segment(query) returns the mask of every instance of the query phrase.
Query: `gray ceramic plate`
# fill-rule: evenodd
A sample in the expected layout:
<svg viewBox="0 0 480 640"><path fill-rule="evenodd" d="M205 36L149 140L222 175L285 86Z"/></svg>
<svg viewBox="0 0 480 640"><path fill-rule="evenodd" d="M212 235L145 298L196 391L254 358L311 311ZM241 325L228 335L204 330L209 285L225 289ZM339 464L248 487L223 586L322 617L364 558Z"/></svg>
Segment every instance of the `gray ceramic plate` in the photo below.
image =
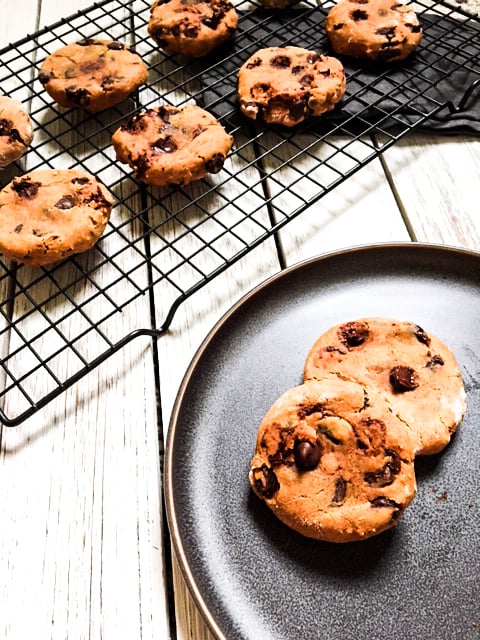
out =
<svg viewBox="0 0 480 640"><path fill-rule="evenodd" d="M416 244L373 245L331 254L292 267L258 287L236 304L209 334L189 368L177 398L168 435L165 478L168 520L178 559L188 585L213 634L218 638L260 640L324 639L329 640L470 640L480 636L480 255L446 247ZM251 493L247 475L259 423L272 402L287 389L300 383L304 359L311 344L321 332L337 322L374 315L414 321L446 342L459 360L467 391L467 411L464 422L448 447L439 455L417 460L418 494L395 529L360 543L337 545L304 539L287 528Z"/></svg>

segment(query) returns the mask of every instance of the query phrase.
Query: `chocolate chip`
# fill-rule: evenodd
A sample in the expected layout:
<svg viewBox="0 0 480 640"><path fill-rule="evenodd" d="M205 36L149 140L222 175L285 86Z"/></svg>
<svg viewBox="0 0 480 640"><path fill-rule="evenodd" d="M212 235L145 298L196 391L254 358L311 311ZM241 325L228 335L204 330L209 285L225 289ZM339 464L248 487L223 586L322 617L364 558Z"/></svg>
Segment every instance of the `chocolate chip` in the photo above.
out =
<svg viewBox="0 0 480 640"><path fill-rule="evenodd" d="M365 473L364 478L365 482L370 485L380 487L384 487L393 483L401 468L401 462L400 458L396 452L388 450L384 453L391 458L382 468L372 472Z"/></svg>
<svg viewBox="0 0 480 640"><path fill-rule="evenodd" d="M21 198L28 199L33 199L36 195L41 184L40 182L33 182L28 178L24 178L19 180L14 179L12 186L12 188Z"/></svg>
<svg viewBox="0 0 480 640"><path fill-rule="evenodd" d="M202 133L207 130L206 128L200 125L193 129L191 133L193 139L197 137ZM223 165L223 159L222 161L222 167Z"/></svg>
<svg viewBox="0 0 480 640"><path fill-rule="evenodd" d="M436 366L442 366L445 364L443 359L442 357L438 355L434 355L431 359L427 361L425 366L428 368L433 368Z"/></svg>
<svg viewBox="0 0 480 640"><path fill-rule="evenodd" d="M304 65L297 65L293 67L292 66L291 72L293 75L297 75L302 71L305 69Z"/></svg>
<svg viewBox="0 0 480 640"><path fill-rule="evenodd" d="M290 66L291 62L290 58L286 55L278 55L274 57L270 60L270 65L276 68L287 68Z"/></svg>
<svg viewBox="0 0 480 640"><path fill-rule="evenodd" d="M118 41L113 41L109 43L108 42L107 48L111 50L122 50L126 48L124 44Z"/></svg>
<svg viewBox="0 0 480 640"><path fill-rule="evenodd" d="M313 64L322 59L322 55L319 53L312 53L307 56L307 61L309 64Z"/></svg>
<svg viewBox="0 0 480 640"><path fill-rule="evenodd" d="M202 23L209 28L214 30L218 28L218 26L228 11L230 10L231 6L228 2L220 1L216 5L212 3L213 5L213 13L211 17L207 17L202 19Z"/></svg>
<svg viewBox="0 0 480 640"><path fill-rule="evenodd" d="M167 153L171 153L175 152L178 148L178 146L173 137L168 135L162 138L162 137L157 140L150 145L153 150Z"/></svg>
<svg viewBox="0 0 480 640"><path fill-rule="evenodd" d="M117 78L114 76L104 76L101 82L101 86L104 91L112 90L111 89L113 84L116 82Z"/></svg>
<svg viewBox="0 0 480 640"><path fill-rule="evenodd" d="M350 14L352 19L356 21L368 20L368 14L367 12L363 10L358 9L356 10L355 10Z"/></svg>
<svg viewBox="0 0 480 640"><path fill-rule="evenodd" d="M389 377L390 384L395 392L400 393L411 391L417 388L419 384L418 381L418 377L415 371L411 367L401 366L396 366L391 369Z"/></svg>
<svg viewBox="0 0 480 640"><path fill-rule="evenodd" d="M391 508L397 510L397 511L401 509L401 506L395 501L384 496L380 496L370 501L372 507L377 508Z"/></svg>
<svg viewBox="0 0 480 640"><path fill-rule="evenodd" d="M264 464L260 467L252 470L254 484L257 491L263 498L272 498L275 493L279 490L280 486L277 478L273 470Z"/></svg>
<svg viewBox="0 0 480 640"><path fill-rule="evenodd" d="M74 207L76 203L76 199L74 196L70 195L65 195L57 201L57 202L54 206L59 209L64 210L70 209Z"/></svg>
<svg viewBox="0 0 480 640"><path fill-rule="evenodd" d="M314 79L313 75L309 74L305 74L305 75L301 77L299 81L302 86L305 87L309 87L313 83Z"/></svg>
<svg viewBox="0 0 480 640"><path fill-rule="evenodd" d="M431 342L430 338L420 326L416 325L415 330L415 336L419 342L426 345L427 346L429 346Z"/></svg>
<svg viewBox="0 0 480 640"><path fill-rule="evenodd" d="M335 482L334 494L332 499L331 506L341 506L345 500L347 487L347 483L342 477L338 477Z"/></svg>
<svg viewBox="0 0 480 640"><path fill-rule="evenodd" d="M133 134L145 130L147 126L146 117L148 117L149 112L153 114L153 110L148 110L148 111L141 113L134 114L128 121L121 126L121 130Z"/></svg>
<svg viewBox="0 0 480 640"><path fill-rule="evenodd" d="M103 44L103 43L97 40L91 38L87 38L77 42L78 45L81 46L100 45Z"/></svg>
<svg viewBox="0 0 480 640"><path fill-rule="evenodd" d="M169 123L170 121L170 117L175 114L179 112L179 109L178 109L174 107L166 106L162 106L158 108L158 115L165 123Z"/></svg>
<svg viewBox="0 0 480 640"><path fill-rule="evenodd" d="M304 419L306 417L315 413L322 412L324 408L321 403L313 403L309 404L300 404L297 410L297 414L300 419Z"/></svg>
<svg viewBox="0 0 480 640"><path fill-rule="evenodd" d="M43 85L47 84L49 80L53 77L53 73L49 72L40 71L38 75L38 78L41 84Z"/></svg>
<svg viewBox="0 0 480 640"><path fill-rule="evenodd" d="M321 456L321 445L317 442L313 443L306 440L300 440L296 442L294 449L295 462L297 467L306 470L311 470L317 467Z"/></svg>
<svg viewBox="0 0 480 640"><path fill-rule="evenodd" d="M222 153L217 153L212 156L209 160L205 162L205 167L207 171L212 174L217 174L223 167L225 158Z"/></svg>
<svg viewBox="0 0 480 640"><path fill-rule="evenodd" d="M90 92L86 89L77 87L74 85L65 88L64 92L67 99L80 106L88 106L90 102Z"/></svg>
<svg viewBox="0 0 480 640"><path fill-rule="evenodd" d="M196 26L189 25L184 28L183 35L184 37L191 38L193 39L198 37L199 31L198 27Z"/></svg>
<svg viewBox="0 0 480 640"><path fill-rule="evenodd" d="M341 326L338 331L337 334L341 342L346 345L348 349L357 347L363 344L369 336L368 324L361 322L350 322Z"/></svg>
<svg viewBox="0 0 480 640"><path fill-rule="evenodd" d="M378 35L383 35L387 37L387 39L391 40L395 35L396 28L394 27L381 27L383 28L376 29L375 33Z"/></svg>
<svg viewBox="0 0 480 640"><path fill-rule="evenodd" d="M143 154L137 158L133 164L134 169L137 177L140 179L145 176L150 166L149 160L147 154Z"/></svg>
<svg viewBox="0 0 480 640"><path fill-rule="evenodd" d="M14 229L15 234L16 233L20 233L21 232L23 228L23 224L21 224L17 225Z"/></svg>
<svg viewBox="0 0 480 640"><path fill-rule="evenodd" d="M410 28L413 34L414 33L418 33L422 31L422 28L420 24L415 25L407 24L406 26Z"/></svg>
<svg viewBox="0 0 480 640"><path fill-rule="evenodd" d="M247 69L251 69L259 66L263 63L262 62L261 58L258 57L253 60L247 63L246 66Z"/></svg>
<svg viewBox="0 0 480 640"><path fill-rule="evenodd" d="M333 30L336 31L340 30L346 25L343 23L338 23L333 26Z"/></svg>
<svg viewBox="0 0 480 640"><path fill-rule="evenodd" d="M308 114L309 110L304 99L299 99L299 100L292 102L289 108L289 116L294 120L299 120Z"/></svg>
<svg viewBox="0 0 480 640"><path fill-rule="evenodd" d="M77 178L73 178L71 181L72 184L78 184L82 185L86 184L90 182L90 179L87 177L75 177Z"/></svg>

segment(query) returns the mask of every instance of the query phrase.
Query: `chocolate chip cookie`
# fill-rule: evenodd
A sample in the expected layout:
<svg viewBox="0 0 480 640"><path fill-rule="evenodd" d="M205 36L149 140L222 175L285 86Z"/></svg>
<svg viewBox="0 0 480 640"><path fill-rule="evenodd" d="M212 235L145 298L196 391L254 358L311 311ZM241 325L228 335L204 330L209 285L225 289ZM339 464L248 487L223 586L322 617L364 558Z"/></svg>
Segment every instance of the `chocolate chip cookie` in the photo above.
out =
<svg viewBox="0 0 480 640"><path fill-rule="evenodd" d="M318 116L332 109L343 97L346 85L345 76L342 64L335 58L299 47L287 46L260 49L243 64L238 73L238 98L241 111L247 117L253 119L260 117L267 123L291 127L312 116Z"/></svg>
<svg viewBox="0 0 480 640"><path fill-rule="evenodd" d="M139 86L146 81L148 74L147 69L140 56L133 52L122 42L98 39L85 39L78 42L64 46L48 56L42 63L38 77L47 92L60 106L73 108L81 107L90 112L95 113L111 107L123 101Z"/></svg>
<svg viewBox="0 0 480 640"><path fill-rule="evenodd" d="M412 7L401 3L396 0L340 0L328 12L325 22L325 29L332 48L338 54L384 62L391 62L403 60L416 49L422 39L422 27Z"/></svg>
<svg viewBox="0 0 480 640"><path fill-rule="evenodd" d="M187 105L182 108L170 106L162 106L146 109L133 116L113 134L112 141L118 161L128 164L132 167L138 179L148 184L160 187L165 186L184 185L204 177L209 173L214 174L221 170L232 143L232 138L212 115L199 107L192 105Z"/></svg>
<svg viewBox="0 0 480 640"><path fill-rule="evenodd" d="M281 521L296 531L308 537L331 542L348 542L366 539L396 525L401 515L414 497L416 490L412 446L409 433L404 424L394 415L381 397L357 383L330 377L319 381L311 380L284 393L269 409L259 427L255 452L250 467L249 478L253 490Z"/></svg>
<svg viewBox="0 0 480 640"><path fill-rule="evenodd" d="M465 392L460 370L452 351L436 337L412 322L400 321L384 318L366 318L343 323L331 328L319 337L308 353L304 369L304 380L322 377L332 373L343 379L355 380L376 390L386 399L393 412L410 428L415 441L415 453L420 454L433 454L439 452L447 445L463 418L465 410Z"/></svg>
<svg viewBox="0 0 480 640"><path fill-rule="evenodd" d="M83 171L71 169L65 170L44 169L31 172L15 179L0 192L0 251L5 257L30 266L46 265L63 259L71 255L85 251L94 245L105 229L113 204L113 198L106 188L93 176Z"/></svg>
<svg viewBox="0 0 480 640"><path fill-rule="evenodd" d="M30 145L33 139L33 126L29 115L21 103L18 101L6 96L0 96L0 169L4 168L22 156Z"/></svg>
<svg viewBox="0 0 480 640"><path fill-rule="evenodd" d="M148 25L148 32L155 42L167 53L177 53L194 57L203 57L231 38L237 27L238 17L235 9L229 0L156 0L151 8L151 15Z"/></svg>

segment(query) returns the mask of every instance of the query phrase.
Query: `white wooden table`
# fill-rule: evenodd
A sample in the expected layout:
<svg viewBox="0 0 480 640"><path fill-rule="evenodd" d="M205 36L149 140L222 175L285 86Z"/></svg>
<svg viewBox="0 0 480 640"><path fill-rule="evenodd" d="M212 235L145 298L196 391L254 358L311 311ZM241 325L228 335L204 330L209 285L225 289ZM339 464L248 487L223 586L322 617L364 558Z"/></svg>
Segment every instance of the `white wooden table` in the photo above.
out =
<svg viewBox="0 0 480 640"><path fill-rule="evenodd" d="M254 252L182 304L168 333L157 342L160 363L166 363L158 382L162 416L157 415L156 387L150 341L137 339L17 428L0 430L0 636L10 640L37 639L160 639L174 637L196 640L211 638L186 589L169 547L161 541L168 540L162 507L158 429L159 418L167 425L177 390L189 362L208 330L240 296L281 268L273 245ZM414 133L384 153L383 162L375 160L322 200L322 207L306 212L282 229L281 238L288 265L324 252L365 243L412 240L439 243L480 250L480 224L478 220L478 199L480 191L480 139L464 135L446 136ZM0 47L91 4L90 0L69 3L61 0L1 0ZM146 313L142 300L131 315ZM169 566L173 571L173 589L169 588Z"/></svg>

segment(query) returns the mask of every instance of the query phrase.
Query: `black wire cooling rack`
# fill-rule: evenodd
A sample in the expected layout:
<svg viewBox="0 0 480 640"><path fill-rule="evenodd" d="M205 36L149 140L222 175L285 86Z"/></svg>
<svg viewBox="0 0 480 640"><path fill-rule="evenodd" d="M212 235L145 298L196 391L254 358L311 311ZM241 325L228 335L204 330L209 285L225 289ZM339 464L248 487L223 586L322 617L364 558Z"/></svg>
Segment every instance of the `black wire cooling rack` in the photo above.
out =
<svg viewBox="0 0 480 640"><path fill-rule="evenodd" d="M161 336L168 328L180 304L206 284L414 128L475 125L471 102L477 96L480 77L478 18L446 3L414 4L425 31L421 46L409 61L388 67L345 62L348 90L341 105L323 117L288 130L246 121L238 110L236 99L236 72L243 62L260 47L293 44L329 53L322 25L328 7L302 3L286 11L265 10L254 3L237 4L239 25L233 40L203 60L190 60L161 53L146 32L151 3L143 0L106 0L0 50L0 91L27 104L35 129L34 145L20 161L0 174L2 187L16 175L42 167L82 168L97 175L117 197L117 203L104 236L92 250L47 268L29 268L0 260L0 333L2 382L0 420L7 426L17 425L139 335ZM128 167L116 163L110 136L134 110L155 104L179 105L193 101L215 114L235 139L232 151L221 173L180 189L152 189L136 181ZM62 45L88 37L105 37L124 41L135 48L149 67L149 82L122 105L96 115L55 106L37 79L38 67L44 57ZM132 324L137 302L145 295L152 310L161 299L164 318L140 317ZM8 415L10 394L15 394L15 415Z"/></svg>

